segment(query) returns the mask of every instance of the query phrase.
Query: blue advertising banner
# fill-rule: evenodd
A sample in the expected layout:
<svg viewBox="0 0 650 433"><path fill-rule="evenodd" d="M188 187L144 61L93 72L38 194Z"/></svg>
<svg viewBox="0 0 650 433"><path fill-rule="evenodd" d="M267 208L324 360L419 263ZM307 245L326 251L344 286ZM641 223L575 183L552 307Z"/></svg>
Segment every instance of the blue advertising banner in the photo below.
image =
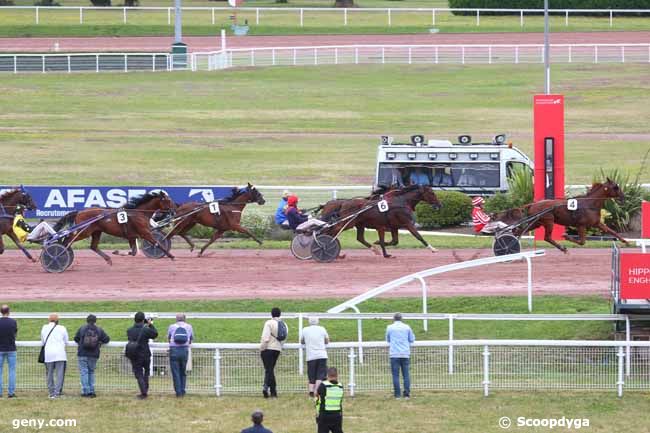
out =
<svg viewBox="0 0 650 433"><path fill-rule="evenodd" d="M26 185L22 187L30 194L37 206L37 210L25 213L27 218L58 218L73 210L80 210L91 207L114 208L119 208L123 206L132 198L154 191L164 191L178 204L190 201L208 202L225 198L230 194L232 187L222 186L114 186L107 187L87 186L34 186ZM15 189L15 186L0 186L0 195L8 190Z"/></svg>

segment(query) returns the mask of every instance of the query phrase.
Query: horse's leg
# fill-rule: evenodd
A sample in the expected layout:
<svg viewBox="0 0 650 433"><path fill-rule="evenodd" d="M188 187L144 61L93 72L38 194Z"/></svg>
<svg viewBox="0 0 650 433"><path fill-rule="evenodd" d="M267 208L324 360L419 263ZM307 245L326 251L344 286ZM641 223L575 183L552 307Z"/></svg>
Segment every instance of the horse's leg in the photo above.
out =
<svg viewBox="0 0 650 433"><path fill-rule="evenodd" d="M630 243L620 235L616 232L601 222L599 222L598 227L603 231L610 234L626 244L627 245L631 244Z"/></svg>
<svg viewBox="0 0 650 433"><path fill-rule="evenodd" d="M33 262L36 262L36 259L33 258L26 248L22 245L17 237L13 231L10 232L6 234L13 240L13 241L16 245L25 255L25 256Z"/></svg>
<svg viewBox="0 0 650 433"><path fill-rule="evenodd" d="M180 226L175 229L171 231L168 237L171 239L174 235L178 235L186 241L190 247L190 252L194 251L195 245L187 234L196 224L193 220L188 223L184 223L184 225Z"/></svg>
<svg viewBox="0 0 650 433"><path fill-rule="evenodd" d="M135 256L137 255L137 248L136 239L128 239L128 240L131 250L128 254L128 255Z"/></svg>
<svg viewBox="0 0 650 433"><path fill-rule="evenodd" d="M565 234L564 236L565 240L572 242L579 245L585 245L586 241L586 226L577 226L578 235L578 239L576 240L569 236Z"/></svg>
<svg viewBox="0 0 650 433"><path fill-rule="evenodd" d="M179 234L179 236L187 242L190 247L190 252L194 251L195 245L191 240L186 234Z"/></svg>
<svg viewBox="0 0 650 433"><path fill-rule="evenodd" d="M206 249L219 238L223 235L224 231L219 230L215 230L212 236L208 242L201 249L198 255L200 257L201 257Z"/></svg>
<svg viewBox="0 0 650 433"><path fill-rule="evenodd" d="M91 242L90 249L96 253L101 257L110 265L112 265L112 259L102 251L99 248L99 243L101 236L102 232L100 231L96 231L92 233L91 238Z"/></svg>
<svg viewBox="0 0 650 433"><path fill-rule="evenodd" d="M434 253L438 251L438 250L429 244L419 233L411 221L406 224L406 227L413 236L418 240L427 248L432 252Z"/></svg>
<svg viewBox="0 0 650 433"><path fill-rule="evenodd" d="M3 239L1 233L0 235L0 255L3 254L5 249Z"/></svg>
<svg viewBox="0 0 650 433"><path fill-rule="evenodd" d="M398 229L392 227L391 231L391 235L392 237L391 242L387 243L386 242L386 246L397 246L399 242L398 231ZM379 241L377 241L373 244L378 245L379 245Z"/></svg>
<svg viewBox="0 0 650 433"><path fill-rule="evenodd" d="M243 226L237 225L232 228L232 230L233 230L247 235L257 242L260 246L264 243L256 237L252 232Z"/></svg>
<svg viewBox="0 0 650 433"><path fill-rule="evenodd" d="M549 243L554 246L561 251L566 254L568 252L567 248L559 244L552 239L552 235L553 227L554 226L553 221L545 221L543 224L545 235L544 237L545 241Z"/></svg>
<svg viewBox="0 0 650 433"><path fill-rule="evenodd" d="M385 246L385 231L382 229L377 229L379 240L379 244L382 250L383 256L385 258L389 258L393 257L393 256L387 253Z"/></svg>
<svg viewBox="0 0 650 433"><path fill-rule="evenodd" d="M373 253L378 255L379 254L377 250L370 244L365 240L365 230L364 226L360 225L356 225L357 235L357 241L363 245L367 248L371 249Z"/></svg>

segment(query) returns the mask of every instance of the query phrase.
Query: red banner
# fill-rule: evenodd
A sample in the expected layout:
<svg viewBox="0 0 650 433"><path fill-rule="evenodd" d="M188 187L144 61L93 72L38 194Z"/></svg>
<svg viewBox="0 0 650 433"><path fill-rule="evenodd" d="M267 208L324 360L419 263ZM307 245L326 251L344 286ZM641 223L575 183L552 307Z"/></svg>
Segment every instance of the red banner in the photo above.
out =
<svg viewBox="0 0 650 433"><path fill-rule="evenodd" d="M534 95L534 197L535 201L554 198L564 198L564 95ZM563 226L555 225L552 238L557 241L563 239L564 230ZM535 231L535 240L543 240L545 231L541 228Z"/></svg>
<svg viewBox="0 0 650 433"><path fill-rule="evenodd" d="M642 203L642 238L650 238L650 202L644 201Z"/></svg>
<svg viewBox="0 0 650 433"><path fill-rule="evenodd" d="M621 253L620 258L620 299L650 299L650 254L636 253Z"/></svg>

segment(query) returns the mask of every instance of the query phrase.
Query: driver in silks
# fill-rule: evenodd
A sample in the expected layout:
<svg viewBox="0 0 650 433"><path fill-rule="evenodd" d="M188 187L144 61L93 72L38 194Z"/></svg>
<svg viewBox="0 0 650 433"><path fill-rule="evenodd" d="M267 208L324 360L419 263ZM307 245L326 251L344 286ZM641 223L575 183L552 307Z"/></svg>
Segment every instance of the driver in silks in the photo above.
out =
<svg viewBox="0 0 650 433"><path fill-rule="evenodd" d="M294 230L303 231L311 231L315 228L320 227L326 224L325 222L314 218L310 218L310 216L302 213L297 207L298 201L298 197L295 195L290 195L287 200L287 210L286 215L289 222L289 227Z"/></svg>
<svg viewBox="0 0 650 433"><path fill-rule="evenodd" d="M495 232L508 226L507 224L501 221L492 221L489 215L484 212L483 207L485 200L479 196L472 199L473 210L472 211L472 217L475 234L494 234Z"/></svg>
<svg viewBox="0 0 650 433"><path fill-rule="evenodd" d="M24 220L24 212L25 208L21 205L16 205L16 211L13 222L13 230L21 243L24 243L26 240L32 242L39 242L56 233L56 232L47 222L41 221L37 226L31 226Z"/></svg>

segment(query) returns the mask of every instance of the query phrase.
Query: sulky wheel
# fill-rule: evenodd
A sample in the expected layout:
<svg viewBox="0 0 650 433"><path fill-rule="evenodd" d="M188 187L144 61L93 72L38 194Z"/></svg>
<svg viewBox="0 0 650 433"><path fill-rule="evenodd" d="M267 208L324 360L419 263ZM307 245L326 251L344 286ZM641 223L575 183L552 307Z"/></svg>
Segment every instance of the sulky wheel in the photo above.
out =
<svg viewBox="0 0 650 433"><path fill-rule="evenodd" d="M148 240L143 240L142 250L145 256L155 259L159 259L165 256L165 252L158 245L154 245L147 241ZM169 252L171 245L171 240L167 238L165 233L159 230L153 230L152 233L154 239L163 247Z"/></svg>
<svg viewBox="0 0 650 433"><path fill-rule="evenodd" d="M311 235L298 234L293 237L291 244L291 251L294 256L298 259L303 260L308 260L312 258L312 254L311 250L314 239Z"/></svg>
<svg viewBox="0 0 650 433"><path fill-rule="evenodd" d="M521 251L521 247L519 239L511 233L503 233L495 236L493 246L493 251L496 256L501 256L505 255L516 254Z"/></svg>
<svg viewBox="0 0 650 433"><path fill-rule="evenodd" d="M42 250L40 257L41 264L44 270L50 273L60 273L65 271L72 263L74 258L74 254L70 248L58 243L52 243L54 244L45 245Z"/></svg>
<svg viewBox="0 0 650 433"><path fill-rule="evenodd" d="M340 252L341 247L338 239L332 237L332 236L321 234L314 239L311 249L312 258L318 262L327 263L331 262L337 258Z"/></svg>

